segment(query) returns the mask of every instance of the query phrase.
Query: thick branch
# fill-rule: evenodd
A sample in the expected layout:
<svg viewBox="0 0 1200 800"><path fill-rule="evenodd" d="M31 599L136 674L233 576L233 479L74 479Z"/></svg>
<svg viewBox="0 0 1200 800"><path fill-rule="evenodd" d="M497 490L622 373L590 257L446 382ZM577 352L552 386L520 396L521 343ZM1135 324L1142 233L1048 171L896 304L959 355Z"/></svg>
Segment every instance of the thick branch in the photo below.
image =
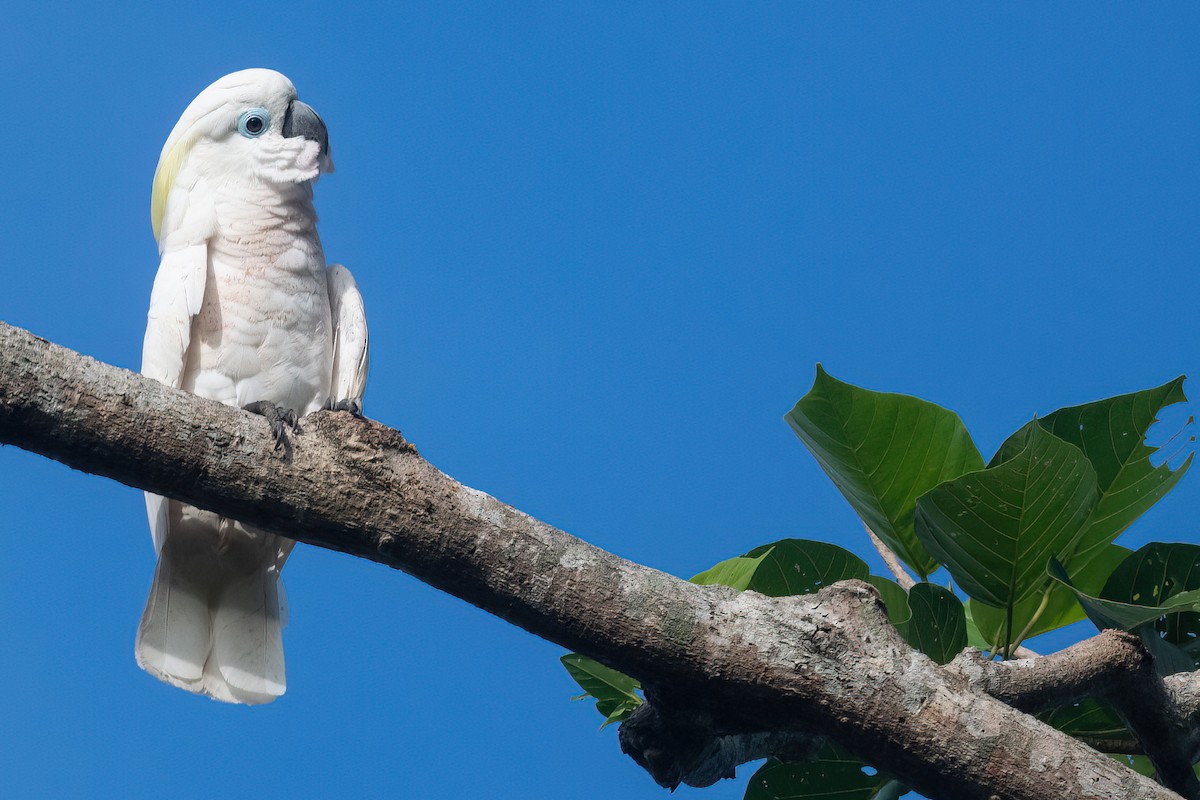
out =
<svg viewBox="0 0 1200 800"><path fill-rule="evenodd" d="M1151 663L1143 665L1141 680L1131 684L1131 691L1122 696L1109 698L1143 748L1153 764L1160 782L1190 800L1200 800L1200 783L1193 769L1190 741L1195 729L1188 727L1188 721L1176 713L1170 697L1170 687L1155 672Z"/></svg>
<svg viewBox="0 0 1200 800"><path fill-rule="evenodd" d="M621 749L649 772L658 784L673 790L682 782L695 787L708 786L722 779L736 777L736 766L771 756L786 761L800 761L821 747L824 739L802 733L777 731L734 734L714 733L714 722L711 715L693 708L673 709L664 707L651 694L620 727L619 734Z"/></svg>
<svg viewBox="0 0 1200 800"><path fill-rule="evenodd" d="M264 420L104 365L0 323L0 442L15 444L83 470L191 503L287 536L394 566L551 641L588 654L641 679L650 693L707 716L715 735L795 731L826 736L932 797L991 800L1172 798L1176 796L1032 718L970 687L969 682L912 651L889 624L873 588L856 582L837 585L812 596L781 598L691 584L602 551L451 479L420 458L396 430L342 413L323 412L307 417L287 463L277 457Z"/></svg>
<svg viewBox="0 0 1200 800"><path fill-rule="evenodd" d="M1103 699L1129 691L1134 680L1140 680L1143 668L1150 664L1150 657L1135 635L1108 629L1096 636L1049 655L1028 659L1000 662L988 660L975 650L966 650L956 658L949 668L962 674L977 688L1018 709L1033 712L1067 705L1088 697Z"/></svg>
<svg viewBox="0 0 1200 800"><path fill-rule="evenodd" d="M1120 742L1100 742L1098 749L1129 754L1142 751L1152 759L1162 783L1188 798L1200 798L1200 785L1192 768L1197 748L1196 712L1187 712L1195 698L1192 692L1189 701L1180 702L1197 679L1191 672L1162 679L1156 673L1152 657L1137 635L1110 629L1054 654L1027 660L995 662L983 658L977 650L965 650L949 667L968 678L972 685L1018 709L1033 712L1064 706L1085 698L1103 699L1114 705L1138 740L1134 748ZM1119 751L1105 748L1122 747Z"/></svg>

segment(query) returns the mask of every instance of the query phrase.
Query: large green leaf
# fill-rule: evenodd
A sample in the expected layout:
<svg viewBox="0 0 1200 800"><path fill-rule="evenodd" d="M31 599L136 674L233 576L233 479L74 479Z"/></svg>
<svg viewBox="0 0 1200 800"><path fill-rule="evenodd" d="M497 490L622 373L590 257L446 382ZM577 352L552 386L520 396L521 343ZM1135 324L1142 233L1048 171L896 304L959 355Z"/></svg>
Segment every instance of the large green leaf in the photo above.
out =
<svg viewBox="0 0 1200 800"><path fill-rule="evenodd" d="M1140 604L1148 602L1162 604L1187 592L1200 589L1200 546L1181 543L1150 543L1131 555L1112 573L1100 593L1105 599ZM1193 664L1200 662L1200 614L1182 610L1158 619L1151 625L1164 641L1182 650ZM1169 658L1175 670L1187 669L1175 648L1162 648L1152 643L1158 658Z"/></svg>
<svg viewBox="0 0 1200 800"><path fill-rule="evenodd" d="M908 604L911 610L911 619L902 632L909 643L941 665L948 663L968 645L964 604L950 591L938 585L924 582L915 585L908 593Z"/></svg>
<svg viewBox="0 0 1200 800"><path fill-rule="evenodd" d="M892 800L908 793L908 789L836 748L826 747L811 759L800 763L786 763L771 759L750 777L743 800Z"/></svg>
<svg viewBox="0 0 1200 800"><path fill-rule="evenodd" d="M1146 433L1164 407L1187 400L1182 388L1185 377L1181 377L1156 388L1119 396L1078 406L1063 408L1039 420L1042 427L1082 450L1094 467L1100 492L1099 500L1089 519L1075 558L1086 562L1175 486L1191 464L1192 454L1175 470L1166 463L1154 466L1150 459L1159 449L1145 444Z"/></svg>
<svg viewBox="0 0 1200 800"><path fill-rule="evenodd" d="M1005 610L1041 590L1046 583L1045 569L1048 558L1070 551L1096 502L1098 492L1094 469L1080 450L1036 426L1028 428L1023 448L1002 464L943 483L918 499L915 529L924 546L948 568L958 585L977 601Z"/></svg>
<svg viewBox="0 0 1200 800"><path fill-rule="evenodd" d="M1043 591L1029 596L1014 607L1013 619L1014 637L1024 631L1040 607L1046 591L1050 595L1045 606L1023 638L1030 638L1085 619L1085 615L1072 590L1057 582L1053 582ZM1133 552L1119 545L1109 544L1089 563L1084 564L1075 559L1068 570L1073 584L1085 593L1098 594L1111 572ZM987 646L982 649L990 649L1001 641L1006 623L1006 611L971 600L968 603L968 611Z"/></svg>
<svg viewBox="0 0 1200 800"><path fill-rule="evenodd" d="M1052 559L1049 568L1049 575L1073 590L1088 616L1099 628L1114 628L1131 631L1173 613L1184 611L1195 612L1200 611L1200 589L1179 592L1155 602L1153 595L1142 599L1153 601L1136 603L1117 601L1086 594L1073 587L1065 569L1059 561Z"/></svg>
<svg viewBox="0 0 1200 800"><path fill-rule="evenodd" d="M1160 449L1145 444L1145 435L1163 408L1186 400L1182 387L1183 376L1159 387L1058 410L1036 421L1043 429L1080 448L1096 470L1099 493L1098 501L1081 535L1077 551L1068 565L1074 575L1076 563L1083 564L1100 555L1106 544L1112 541L1136 519L1172 489L1191 465L1192 454L1175 470L1166 462L1155 467L1149 459ZM1020 449L1031 422L1003 443L988 466L994 466L1006 461Z"/></svg>
<svg viewBox="0 0 1200 800"><path fill-rule="evenodd" d="M913 530L913 515L917 498L942 482L983 467L982 458L957 414L912 396L864 390L830 377L819 364L813 387L786 416L787 421L869 528L887 543L923 579L939 566L918 540Z"/></svg>
<svg viewBox="0 0 1200 800"><path fill-rule="evenodd" d="M561 657L561 662L571 676L585 692L577 698L594 697L597 709L605 718L605 722L601 727L624 719L643 702L636 692L640 687L639 681L578 653L571 653Z"/></svg>
<svg viewBox="0 0 1200 800"><path fill-rule="evenodd" d="M1145 605L1157 605L1187 591L1200 589L1200 546L1182 543L1150 543L1128 556L1111 574L1103 586L1100 594L1105 599Z"/></svg>
<svg viewBox="0 0 1200 800"><path fill-rule="evenodd" d="M866 580L870 571L866 563L849 551L825 542L797 539L785 539L755 548L743 556L722 562L692 578L692 582L703 584L719 583L743 590L749 589L771 596L807 594L841 580L854 579Z"/></svg>

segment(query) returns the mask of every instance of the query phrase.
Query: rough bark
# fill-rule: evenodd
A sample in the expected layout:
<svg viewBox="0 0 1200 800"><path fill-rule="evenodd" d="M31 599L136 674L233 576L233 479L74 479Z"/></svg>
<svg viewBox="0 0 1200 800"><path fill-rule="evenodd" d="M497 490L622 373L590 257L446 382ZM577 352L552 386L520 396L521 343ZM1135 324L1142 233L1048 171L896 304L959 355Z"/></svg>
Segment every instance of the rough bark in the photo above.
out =
<svg viewBox="0 0 1200 800"><path fill-rule="evenodd" d="M908 646L888 623L875 590L860 582L845 582L808 596L776 598L714 586L697 586L607 553L451 479L426 462L397 430L338 411L307 416L287 460L277 456L267 422L258 417L192 396L77 354L0 322L0 443L14 444L83 470L191 503L314 545L330 548L396 567L550 641L594 657L643 681L657 720L623 738L635 759L666 785L690 778L710 782L747 758L794 753L813 737L827 737L931 797L986 800L1175 798L1179 797L990 695L988 681L1003 683L1002 670L964 662L943 669ZM1200 693L1184 680L1159 685L1173 719L1195 731ZM1027 659L1022 681L1040 671L1053 684L1057 664ZM1037 693L1027 688L1008 693L1026 697Z"/></svg>

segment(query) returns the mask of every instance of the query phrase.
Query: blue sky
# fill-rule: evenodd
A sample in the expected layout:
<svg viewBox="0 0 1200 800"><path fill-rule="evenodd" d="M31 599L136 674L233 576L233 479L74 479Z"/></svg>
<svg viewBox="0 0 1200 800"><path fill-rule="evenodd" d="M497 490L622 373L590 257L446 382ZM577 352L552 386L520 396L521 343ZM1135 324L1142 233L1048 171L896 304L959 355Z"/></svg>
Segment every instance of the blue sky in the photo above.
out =
<svg viewBox="0 0 1200 800"><path fill-rule="evenodd" d="M366 299L373 345L367 414L403 430L441 470L603 547L683 577L784 535L829 540L872 558L852 512L780 418L811 384L815 363L860 386L917 394L960 412L985 454L1036 412L1159 384L1181 373L1198 374L1200 68L1194 5L1006 4L1003 9L960 4L354 4L214 2L188 5L14 4L0 33L5 166L0 196L4 273L0 318L107 362L136 369L156 256L148 213L151 179L161 144L190 98L222 73L257 65L282 70L328 123L338 171L316 189L326 254L354 270ZM140 493L10 448L0 449L0 633L8 652L0 662L1 773L8 797L665 797L573 694L554 647L397 572L329 552L300 547L287 566L289 694L266 709L224 707L168 688L136 669L131 648L154 564ZM1198 480L1192 475L1121 541L1197 540ZM744 779L681 797L739 798Z"/></svg>

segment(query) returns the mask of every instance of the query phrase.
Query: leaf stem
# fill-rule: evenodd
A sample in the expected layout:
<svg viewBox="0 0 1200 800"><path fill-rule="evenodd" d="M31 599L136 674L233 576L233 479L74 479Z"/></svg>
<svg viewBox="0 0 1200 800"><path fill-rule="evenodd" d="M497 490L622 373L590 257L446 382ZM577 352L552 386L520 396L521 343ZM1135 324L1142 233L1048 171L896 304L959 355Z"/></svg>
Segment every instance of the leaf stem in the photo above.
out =
<svg viewBox="0 0 1200 800"><path fill-rule="evenodd" d="M1034 626L1037 622L1048 606L1052 589L1052 586L1047 586L1043 593L1042 600L1027 624L1012 644L1013 649L1017 648L1031 632Z"/></svg>
<svg viewBox="0 0 1200 800"><path fill-rule="evenodd" d="M1010 601L1006 609L1006 619L1004 629L1004 646L1003 659L1008 661L1011 657L1012 647L1012 639L1013 617L1015 603Z"/></svg>
<svg viewBox="0 0 1200 800"><path fill-rule="evenodd" d="M996 655L1001 653L1002 649L1001 644L1003 640L1003 628L997 633L997 637L995 641L991 643L989 657L994 659Z"/></svg>

